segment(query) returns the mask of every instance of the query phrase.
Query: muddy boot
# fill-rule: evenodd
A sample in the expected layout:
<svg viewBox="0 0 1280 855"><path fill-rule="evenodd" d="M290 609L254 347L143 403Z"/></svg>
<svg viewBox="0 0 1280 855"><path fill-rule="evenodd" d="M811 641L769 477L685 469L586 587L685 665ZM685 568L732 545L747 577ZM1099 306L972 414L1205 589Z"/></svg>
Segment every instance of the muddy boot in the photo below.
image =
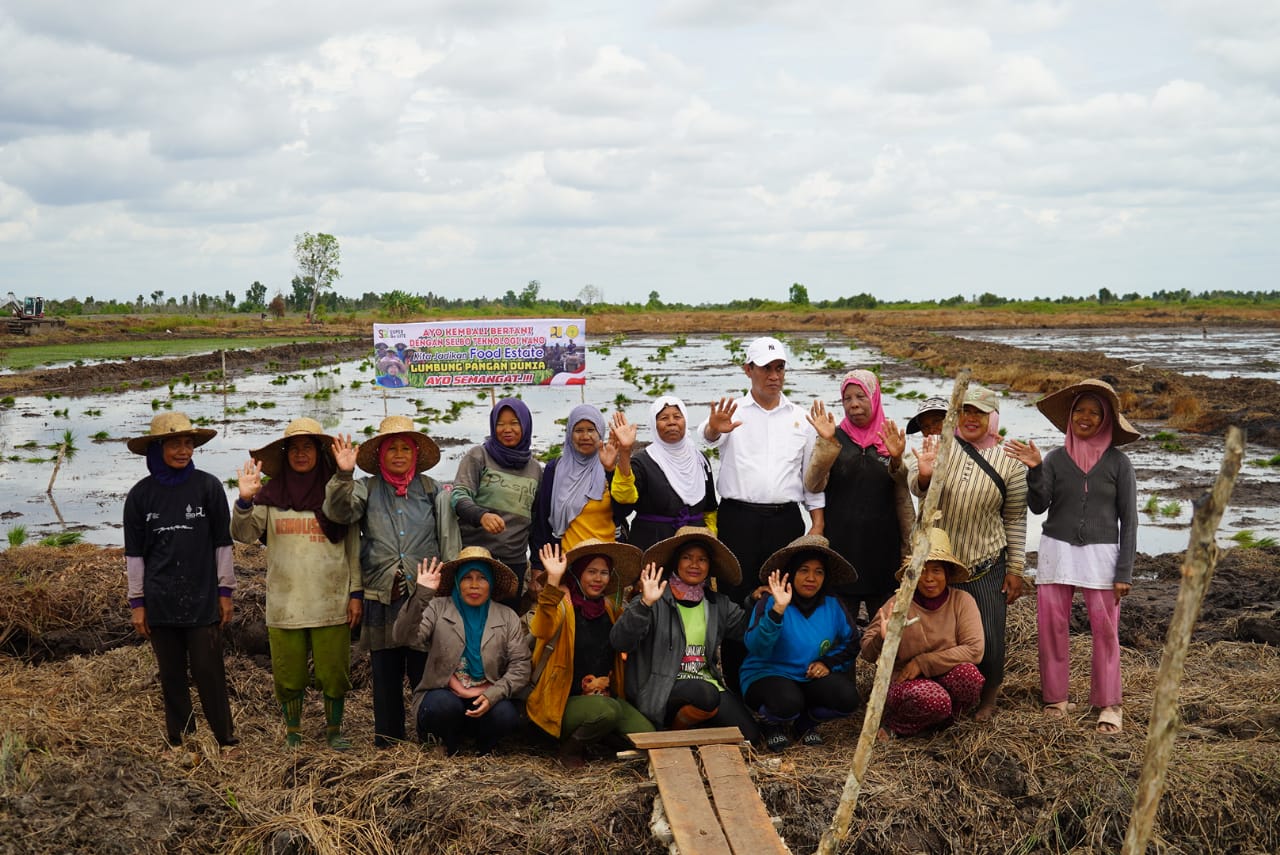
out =
<svg viewBox="0 0 1280 855"><path fill-rule="evenodd" d="M585 737L586 728L580 727L561 741L558 756L559 762L565 767L571 769L583 768L586 764L586 748L594 741Z"/></svg>
<svg viewBox="0 0 1280 855"><path fill-rule="evenodd" d="M344 710L345 698L331 698L325 695L324 702L326 717L326 738L329 746L333 749L339 751L349 751L353 746L341 732L341 727Z"/></svg>
<svg viewBox="0 0 1280 855"><path fill-rule="evenodd" d="M302 698L298 697L285 701L281 704L286 726L286 732L285 743L287 748L295 748L300 746L302 742L301 728Z"/></svg>

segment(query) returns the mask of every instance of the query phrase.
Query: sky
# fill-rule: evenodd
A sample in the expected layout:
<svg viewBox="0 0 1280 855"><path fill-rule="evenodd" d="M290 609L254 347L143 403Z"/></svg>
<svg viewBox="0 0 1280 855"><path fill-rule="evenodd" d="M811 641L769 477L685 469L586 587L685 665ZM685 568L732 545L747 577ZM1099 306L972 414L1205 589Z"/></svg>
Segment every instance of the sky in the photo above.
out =
<svg viewBox="0 0 1280 855"><path fill-rule="evenodd" d="M243 293L254 280L287 294L294 274L293 240L301 232L333 233L342 247L340 294L403 291L452 297L498 296L538 279L543 297L573 299L589 285L607 301L719 302L746 297L787 300L791 282L803 283L813 301L869 292L882 300L925 300L990 293L1020 297L1217 289L1276 290L1280 259L1280 4L1272 0L1030 0L652 0L648 2L521 0L286 0L193 4L154 0L5 0L0 5L0 290L50 298Z"/></svg>

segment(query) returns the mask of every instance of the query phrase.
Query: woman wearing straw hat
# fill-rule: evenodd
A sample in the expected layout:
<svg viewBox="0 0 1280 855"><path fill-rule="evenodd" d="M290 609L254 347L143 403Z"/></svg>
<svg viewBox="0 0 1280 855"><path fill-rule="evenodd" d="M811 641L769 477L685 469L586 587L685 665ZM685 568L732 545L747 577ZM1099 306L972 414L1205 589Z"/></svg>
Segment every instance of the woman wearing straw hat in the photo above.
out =
<svg viewBox="0 0 1280 855"><path fill-rule="evenodd" d="M878 739L912 735L950 722L955 715L979 703L984 679L976 664L983 658L984 638L982 619L976 602L970 594L951 585L967 580L969 571L953 553L947 533L938 527L929 529L930 548L907 613L907 623L902 632ZM893 603L884 604L862 638L862 657L873 664L879 659Z"/></svg>
<svg viewBox="0 0 1280 855"><path fill-rule="evenodd" d="M683 527L674 536L656 544L644 553L640 595L633 598L610 632L611 646L627 654L626 696L655 726L678 729L709 725L738 727L745 737L758 745L761 732L741 700L725 690L725 682L715 658L724 638L742 639L747 623L747 614L725 594L712 590L708 582L714 577L719 588L728 589L740 583L741 571L735 556L707 528Z"/></svg>
<svg viewBox="0 0 1280 855"><path fill-rule="evenodd" d="M361 622L363 590L359 557L358 527L333 522L322 511L326 485L336 470L332 450L333 440L313 418L298 418L287 424L282 438L251 452L251 459L238 470L239 497L233 507L231 529L233 537L244 544L261 541L267 545L266 612L275 695L285 718L287 747L301 745L301 714L306 687L311 681L308 653L314 662L315 684L323 696L326 721L326 741L337 751L352 747L341 731L346 695L349 688L351 630ZM262 475L270 479L264 487Z"/></svg>
<svg viewBox="0 0 1280 855"><path fill-rule="evenodd" d="M531 669L529 647L524 627L515 612L499 602L512 596L518 582L513 572L482 547L463 547L457 559L442 564L436 557L419 563L415 591L395 621L394 633L399 644L430 648L425 670L414 692L414 709L419 737L425 740L429 733L440 739L450 757L460 750L463 738L474 738L482 755L491 752L498 740L516 728L520 715L510 698L528 684Z"/></svg>
<svg viewBox="0 0 1280 855"><path fill-rule="evenodd" d="M359 525L361 568L364 590L361 636L370 651L376 747L384 747L405 737L403 690L407 678L411 687L419 684L426 661L425 649L399 645L392 638L392 626L414 585L419 562L440 556L435 507L439 485L424 473L439 462L440 450L428 436L415 430L413 420L403 416L390 416L382 420L377 434L356 447L348 436L335 436L333 448L337 470L329 481L322 510L326 517L340 524ZM356 464L371 477L353 479Z"/></svg>
<svg viewBox="0 0 1280 855"><path fill-rule="evenodd" d="M130 452L145 457L150 475L133 486L126 497L123 518L128 595L132 625L141 636L150 640L160 675L168 745L176 747L196 729L188 683L188 671L196 685L204 715L220 747L237 745L228 697L221 631L233 617L232 595L236 587L226 491L217 477L195 468L192 458L195 449L211 440L217 431L194 427L185 413L173 412L154 416L149 432L126 442Z"/></svg>
<svg viewBox="0 0 1280 855"><path fill-rule="evenodd" d="M561 761L570 766L581 766L585 747L608 735L653 731L651 722L625 699L623 661L610 642L610 631L619 614L610 596L634 584L639 575L642 553L632 545L588 539L564 555L556 545L543 546L541 557L546 574L529 628L535 640L533 659L535 666L534 685L525 708L529 719L561 742Z"/></svg>
<svg viewBox="0 0 1280 855"><path fill-rule="evenodd" d="M927 437L921 450L908 461L908 484L914 494L924 498L932 480L938 477L942 491L939 502L940 524L948 533L955 553L970 571L970 580L962 584L978 604L984 628L984 658L979 667L985 679L983 694L974 718L984 722L995 713L998 691L1004 679L1006 610L1022 593L1025 558L1027 488L1025 467L1002 452L999 431L999 398L994 391L975 384L969 386L956 424L956 445L944 471L935 471L938 437Z"/></svg>
<svg viewBox="0 0 1280 855"><path fill-rule="evenodd" d="M451 493L452 504L458 518L463 546L484 546L514 571L520 583L514 600L505 604L515 608L523 591L529 560L528 552L534 499L543 476L543 466L531 454L532 416L527 404L517 398L507 398L496 402L489 415L490 434L483 443L469 450L459 462Z"/></svg>
<svg viewBox="0 0 1280 855"><path fill-rule="evenodd" d="M908 550L907 538L916 514L906 481L907 469L903 461L905 435L883 412L879 380L873 372L860 369L847 373L840 386L844 418L838 423L821 400L814 400L807 418L819 436L805 474L805 488L826 494L826 524L824 530L833 549L859 570L858 574L829 590L842 598L854 619L864 605L868 621L897 588L894 576Z"/></svg>
<svg viewBox="0 0 1280 855"><path fill-rule="evenodd" d="M828 592L855 581L858 573L820 535L804 535L768 558L758 573L770 593L755 605L745 640L748 652L740 672L745 702L764 721L765 746L777 752L789 745L788 727L793 726L796 737L803 745L819 745L823 741L816 728L820 722L849 715L857 708L859 697L853 675L859 648L859 633L843 602Z"/></svg>
<svg viewBox="0 0 1280 855"><path fill-rule="evenodd" d="M1069 625L1075 589L1081 589L1088 612L1092 637L1091 704L1100 709L1096 730L1106 735L1122 732L1122 696L1118 630L1120 600L1130 592L1136 548L1137 518L1136 477L1130 460L1118 447L1140 438L1138 433L1121 412L1115 388L1101 380L1087 379L1042 398L1036 406L1065 436L1065 445L1043 456L1033 442L1009 441L1005 453L1028 466L1028 504L1033 513L1049 512L1042 531L1037 570L1037 613L1042 696L1046 716L1061 718L1073 707L1069 702Z"/></svg>

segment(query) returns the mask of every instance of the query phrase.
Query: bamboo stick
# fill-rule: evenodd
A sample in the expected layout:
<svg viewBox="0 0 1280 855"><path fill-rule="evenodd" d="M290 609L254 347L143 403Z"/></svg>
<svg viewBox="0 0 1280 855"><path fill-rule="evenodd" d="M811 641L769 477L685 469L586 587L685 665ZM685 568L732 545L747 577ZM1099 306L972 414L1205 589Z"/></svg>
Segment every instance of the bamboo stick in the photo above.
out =
<svg viewBox="0 0 1280 855"><path fill-rule="evenodd" d="M909 605L929 550L928 529L933 526L937 507L941 497L940 477L933 476L911 535L912 554L894 599L883 646L877 663L874 681L852 765L843 788L841 798L831 824L821 839L817 852L821 855L833 855L838 844L847 837L864 776L872 755ZM970 369L962 369L957 376L942 431L934 473L942 472L954 447L954 429L970 380Z"/></svg>
<svg viewBox="0 0 1280 855"><path fill-rule="evenodd" d="M1181 568L1182 580L1159 669L1148 732L1144 763L1138 785L1134 808L1122 847L1124 855L1139 855L1146 850L1164 787L1167 768L1180 725L1177 704L1190 638L1215 569L1218 555L1216 531L1230 498L1243 456L1244 434L1240 427L1230 426L1227 431L1224 456L1219 474L1211 491L1195 502L1189 546Z"/></svg>
<svg viewBox="0 0 1280 855"><path fill-rule="evenodd" d="M64 440L59 446L54 468L45 493L51 497L52 489L54 483L64 459L67 444Z"/></svg>

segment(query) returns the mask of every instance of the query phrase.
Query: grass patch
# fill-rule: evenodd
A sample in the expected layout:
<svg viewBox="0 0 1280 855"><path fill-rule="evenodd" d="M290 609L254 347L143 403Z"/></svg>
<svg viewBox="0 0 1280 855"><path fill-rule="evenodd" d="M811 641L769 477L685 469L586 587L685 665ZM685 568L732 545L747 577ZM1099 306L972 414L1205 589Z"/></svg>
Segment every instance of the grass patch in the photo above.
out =
<svg viewBox="0 0 1280 855"><path fill-rule="evenodd" d="M17 547L23 545L27 539L27 528L23 525L16 525L7 530L6 534L8 543L10 547Z"/></svg>
<svg viewBox="0 0 1280 855"><path fill-rule="evenodd" d="M1175 500L1160 505L1160 514L1166 517L1176 517L1182 512L1181 502Z"/></svg>
<svg viewBox="0 0 1280 855"><path fill-rule="evenodd" d="M12 370L24 370L43 365L64 363L73 364L77 361L114 361L126 358L148 358L172 356L185 356L222 350L261 348L299 343L331 341L331 337L319 336L292 336L288 337L173 339L144 340L134 339L124 341L42 345L10 349L0 354L0 366Z"/></svg>
<svg viewBox="0 0 1280 855"><path fill-rule="evenodd" d="M49 547L62 547L69 546L80 543L83 539L83 534L80 532L68 531L46 536L39 541L39 545Z"/></svg>
<svg viewBox="0 0 1280 855"><path fill-rule="evenodd" d="M1234 541L1240 548L1268 548L1276 545L1277 541L1275 537L1267 537L1257 538L1253 532L1249 530L1243 530L1231 536L1230 540Z"/></svg>

